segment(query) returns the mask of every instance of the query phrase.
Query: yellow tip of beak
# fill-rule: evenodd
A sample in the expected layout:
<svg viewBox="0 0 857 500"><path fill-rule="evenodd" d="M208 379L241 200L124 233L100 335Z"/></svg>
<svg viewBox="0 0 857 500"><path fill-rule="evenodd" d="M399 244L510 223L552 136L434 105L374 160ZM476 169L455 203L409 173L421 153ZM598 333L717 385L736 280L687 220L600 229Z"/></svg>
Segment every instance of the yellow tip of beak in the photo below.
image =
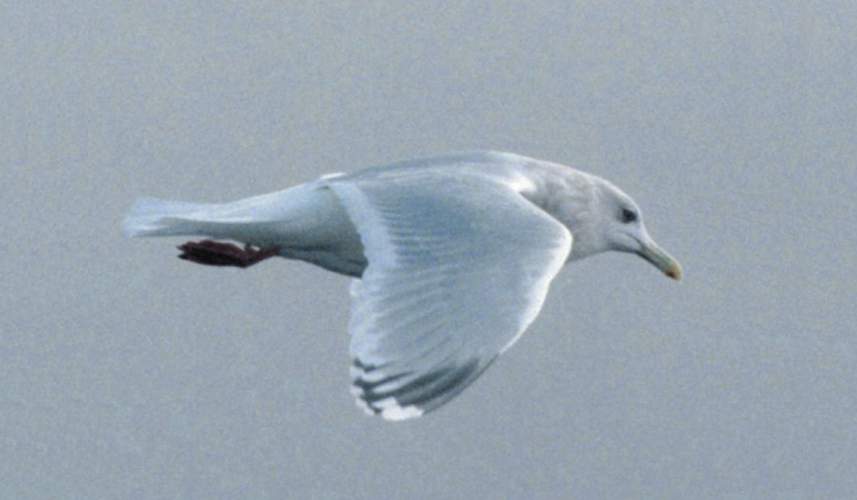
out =
<svg viewBox="0 0 857 500"><path fill-rule="evenodd" d="M683 275L683 271L680 265L676 262L665 271L665 273L667 276L677 281L681 281Z"/></svg>
<svg viewBox="0 0 857 500"><path fill-rule="evenodd" d="M661 248L653 241L649 238L642 243L641 249L636 253L660 270L669 277L679 282L684 274L681 266L678 261Z"/></svg>

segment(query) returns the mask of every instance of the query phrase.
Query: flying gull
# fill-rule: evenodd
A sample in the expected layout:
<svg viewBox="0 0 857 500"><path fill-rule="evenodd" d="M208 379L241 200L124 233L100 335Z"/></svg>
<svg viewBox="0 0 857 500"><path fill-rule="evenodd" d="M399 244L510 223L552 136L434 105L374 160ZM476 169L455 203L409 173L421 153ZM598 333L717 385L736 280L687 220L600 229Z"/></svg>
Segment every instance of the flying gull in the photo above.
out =
<svg viewBox="0 0 857 500"><path fill-rule="evenodd" d="M206 265L247 267L274 256L305 261L354 278L351 290L350 344L352 392L365 411L393 421L416 417L441 406L461 392L521 336L540 311L552 280L565 263L610 250L640 255L672 279L681 279L681 265L650 238L636 202L610 182L567 166L502 152L474 152L400 162L347 174L334 174L284 190L223 204L200 204L145 198L137 200L122 225L127 236L201 236L209 239L181 244L181 259Z"/></svg>

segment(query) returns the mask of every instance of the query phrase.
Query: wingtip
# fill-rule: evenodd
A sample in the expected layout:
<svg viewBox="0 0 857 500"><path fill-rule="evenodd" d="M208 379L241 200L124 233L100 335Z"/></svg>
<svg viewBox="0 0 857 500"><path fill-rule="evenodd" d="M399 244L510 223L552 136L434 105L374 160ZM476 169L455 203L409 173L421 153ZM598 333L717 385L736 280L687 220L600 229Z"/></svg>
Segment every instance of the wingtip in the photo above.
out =
<svg viewBox="0 0 857 500"><path fill-rule="evenodd" d="M376 401L370 401L366 399L366 393L363 388L353 384L350 388L351 395L354 396L356 405L366 414L370 416L379 416L386 421L400 421L418 418L424 414L424 410L415 405L400 406L397 400L393 397L388 397L384 399Z"/></svg>
<svg viewBox="0 0 857 500"><path fill-rule="evenodd" d="M401 407L397 405L385 409L381 412L381 416L384 420L396 422L415 419L421 417L424 413L421 409L415 406L411 406Z"/></svg>

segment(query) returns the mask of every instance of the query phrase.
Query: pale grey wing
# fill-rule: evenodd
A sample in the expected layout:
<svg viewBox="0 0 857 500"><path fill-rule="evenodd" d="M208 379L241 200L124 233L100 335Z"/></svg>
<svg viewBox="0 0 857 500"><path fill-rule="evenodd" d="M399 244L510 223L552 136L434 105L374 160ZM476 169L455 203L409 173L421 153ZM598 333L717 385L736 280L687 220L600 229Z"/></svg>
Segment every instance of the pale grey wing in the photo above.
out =
<svg viewBox="0 0 857 500"><path fill-rule="evenodd" d="M416 172L385 179L355 179L330 183L360 233L369 264L361 279L353 283L350 321L353 392L363 407L388 419L402 419L421 415L447 402L474 380L498 354L510 346L536 317L547 294L549 284L567 259L572 239L568 229L509 187L497 181L480 177Z"/></svg>

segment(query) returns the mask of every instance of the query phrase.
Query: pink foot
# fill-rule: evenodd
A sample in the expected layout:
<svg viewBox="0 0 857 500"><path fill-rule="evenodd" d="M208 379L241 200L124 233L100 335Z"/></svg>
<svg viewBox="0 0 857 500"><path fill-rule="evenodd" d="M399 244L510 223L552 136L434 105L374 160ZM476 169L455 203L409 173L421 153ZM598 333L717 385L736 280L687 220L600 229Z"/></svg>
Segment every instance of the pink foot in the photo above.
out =
<svg viewBox="0 0 857 500"><path fill-rule="evenodd" d="M206 265L221 266L232 266L245 268L279 254L280 248L276 247L257 249L247 244L243 249L230 243L217 242L209 239L197 242L191 241L177 247L182 252L178 257L184 260Z"/></svg>

